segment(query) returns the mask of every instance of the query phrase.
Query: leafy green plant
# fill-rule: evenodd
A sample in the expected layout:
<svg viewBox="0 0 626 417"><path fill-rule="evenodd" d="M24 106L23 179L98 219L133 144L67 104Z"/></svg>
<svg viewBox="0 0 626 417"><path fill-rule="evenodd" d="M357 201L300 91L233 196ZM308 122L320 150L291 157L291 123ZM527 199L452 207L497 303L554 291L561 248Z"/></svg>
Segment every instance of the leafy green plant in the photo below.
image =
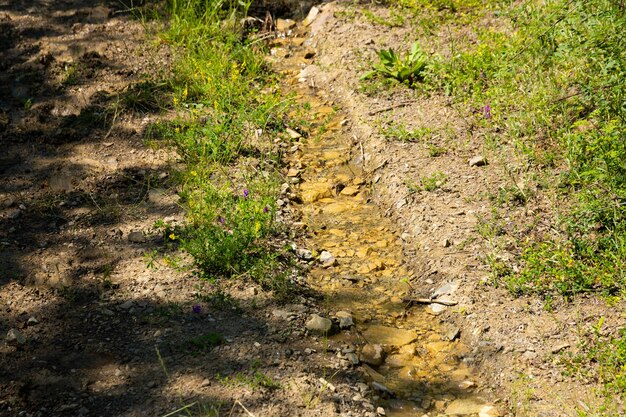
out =
<svg viewBox="0 0 626 417"><path fill-rule="evenodd" d="M274 390L282 388L281 384L259 370L256 370L250 374L239 372L231 376L223 376L217 375L217 379L223 384L227 386L246 386L252 389L256 389L265 388L270 390Z"/></svg>
<svg viewBox="0 0 626 417"><path fill-rule="evenodd" d="M194 350L199 351L205 351L219 345L223 342L223 338L220 334L216 333L209 332L189 340L189 344Z"/></svg>
<svg viewBox="0 0 626 417"><path fill-rule="evenodd" d="M421 184L424 191L433 191L441 187L445 183L447 179L447 175L443 172L437 171L430 175L425 177L421 178Z"/></svg>
<svg viewBox="0 0 626 417"><path fill-rule="evenodd" d="M409 142L418 141L432 134L432 129L427 127L421 127L413 129L410 129L405 125L401 123L393 123L380 129L381 134L387 139L394 140Z"/></svg>
<svg viewBox="0 0 626 417"><path fill-rule="evenodd" d="M372 66L374 68L361 76L362 81L377 76L388 78L392 78L402 83L407 83L409 86L424 79L424 74L427 64L427 57L421 50L418 43L412 44L410 52L402 59L392 48L387 50L383 49L377 52L380 62Z"/></svg>

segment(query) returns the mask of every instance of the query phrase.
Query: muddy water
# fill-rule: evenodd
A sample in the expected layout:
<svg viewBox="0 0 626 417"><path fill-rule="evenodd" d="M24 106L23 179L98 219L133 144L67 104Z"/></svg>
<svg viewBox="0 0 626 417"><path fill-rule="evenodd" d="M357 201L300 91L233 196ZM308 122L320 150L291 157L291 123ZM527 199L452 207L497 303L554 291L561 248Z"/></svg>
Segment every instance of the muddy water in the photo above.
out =
<svg viewBox="0 0 626 417"><path fill-rule="evenodd" d="M354 317L357 331L332 336L349 345L380 345L385 353L384 363L377 365L360 364L361 368L378 391L387 416L421 416L426 412L466 415L477 414L485 403L472 392L473 381L472 372L460 359L467 350L451 328L443 325L423 307L407 308L402 300L409 292L410 267L403 256L402 245L394 226L378 207L368 201L368 178L363 169L363 151L357 140L349 136L341 109L333 108L331 103L324 99L320 90L298 79L302 68L311 63L312 48L307 48L303 38L305 29L298 28L300 35L290 39L278 39L273 50L273 65L285 75L283 88L294 93L312 122L310 130L295 140L299 147L290 161L289 178L299 192L301 203L297 206L311 234L306 246L317 254L327 251L332 257L323 264L319 260L309 274L310 285L325 294L327 307L331 313L346 311Z"/></svg>

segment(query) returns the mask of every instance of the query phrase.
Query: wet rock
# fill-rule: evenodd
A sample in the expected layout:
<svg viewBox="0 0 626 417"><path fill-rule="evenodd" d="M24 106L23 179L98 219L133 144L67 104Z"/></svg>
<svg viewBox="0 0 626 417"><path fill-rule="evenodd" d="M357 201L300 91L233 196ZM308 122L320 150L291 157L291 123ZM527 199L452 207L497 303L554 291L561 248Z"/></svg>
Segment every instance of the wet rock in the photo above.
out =
<svg viewBox="0 0 626 417"><path fill-rule="evenodd" d="M486 158L482 155L477 155L470 159L468 163L470 167L474 167L474 166L478 167L488 165L488 162Z"/></svg>
<svg viewBox="0 0 626 417"><path fill-rule="evenodd" d="M344 317L338 317L339 319L339 325L340 329L348 329L353 326L354 326L354 322L352 317L350 316L346 316Z"/></svg>
<svg viewBox="0 0 626 417"><path fill-rule="evenodd" d="M371 384L372 388L377 391L381 393L386 394L392 397L396 395L388 388L383 384L375 381L374 380Z"/></svg>
<svg viewBox="0 0 626 417"><path fill-rule="evenodd" d="M344 188L343 188L340 193L341 195L348 196L354 196L360 192L359 187L353 186L349 186Z"/></svg>
<svg viewBox="0 0 626 417"><path fill-rule="evenodd" d="M16 329L10 329L7 333L6 340L8 344L13 345L24 345L26 342L26 338Z"/></svg>
<svg viewBox="0 0 626 417"><path fill-rule="evenodd" d="M416 340L417 336L416 332L412 330L399 329L391 327L379 325L373 325L363 332L363 336L371 343L383 344L387 345L400 347L408 344Z"/></svg>
<svg viewBox="0 0 626 417"><path fill-rule="evenodd" d="M321 199L331 197L332 193L331 186L327 183L304 183L301 187L301 197L304 203L312 203Z"/></svg>
<svg viewBox="0 0 626 417"><path fill-rule="evenodd" d="M485 407L485 403L479 400L470 398L464 398L455 400L450 403L445 410L445 415L458 415L463 416L468 415L477 414Z"/></svg>
<svg viewBox="0 0 626 417"><path fill-rule="evenodd" d="M296 22L290 19L277 19L275 22L275 26L277 31L281 32L285 32L295 27L296 26Z"/></svg>
<svg viewBox="0 0 626 417"><path fill-rule="evenodd" d="M330 252L326 251L322 251L320 255L319 260L322 265L322 267L326 268L334 266L337 262L336 259Z"/></svg>
<svg viewBox="0 0 626 417"><path fill-rule="evenodd" d="M385 354L383 349L381 345L377 344L367 344L361 349L360 360L363 362L374 366L378 366L382 364L385 358Z"/></svg>
<svg viewBox="0 0 626 417"><path fill-rule="evenodd" d="M385 361L386 365L392 368L402 368L406 366L411 364L414 355L402 354L394 354L387 357Z"/></svg>
<svg viewBox="0 0 626 417"><path fill-rule="evenodd" d="M144 243L146 242L146 238L143 232L141 231L133 231L129 233L128 237L128 241L134 243Z"/></svg>
<svg viewBox="0 0 626 417"><path fill-rule="evenodd" d="M330 319L322 317L316 314L312 314L309 319L306 323L305 326L309 331L321 334L327 334L331 332L332 328L332 322Z"/></svg>

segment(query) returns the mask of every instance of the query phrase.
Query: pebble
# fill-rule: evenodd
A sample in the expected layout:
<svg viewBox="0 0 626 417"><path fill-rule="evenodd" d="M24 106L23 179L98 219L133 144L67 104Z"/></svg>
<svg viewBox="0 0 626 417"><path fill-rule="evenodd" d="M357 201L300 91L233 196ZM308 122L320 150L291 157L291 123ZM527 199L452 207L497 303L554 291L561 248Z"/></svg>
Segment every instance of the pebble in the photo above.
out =
<svg viewBox="0 0 626 417"><path fill-rule="evenodd" d="M452 327L444 334L443 339L444 340L450 341L454 341L456 339L460 336L460 329L457 327Z"/></svg>
<svg viewBox="0 0 626 417"><path fill-rule="evenodd" d="M391 396L395 395L394 394L391 390L384 385L375 381L374 380L371 384L373 389L382 393L387 394Z"/></svg>
<svg viewBox="0 0 626 417"><path fill-rule="evenodd" d="M434 315L438 315L445 311L447 307L444 305L436 303L431 303L433 304L429 304L429 310L426 311Z"/></svg>
<svg viewBox="0 0 626 417"><path fill-rule="evenodd" d="M309 261L313 259L313 255L311 250L305 249L297 249L296 254L298 257L299 258L306 261Z"/></svg>
<svg viewBox="0 0 626 417"><path fill-rule="evenodd" d="M468 162L470 167L476 166L478 167L488 165L488 162L486 158L482 155L478 155L471 158Z"/></svg>
<svg viewBox="0 0 626 417"><path fill-rule="evenodd" d="M354 353L348 353L347 352L346 357L350 362L351 364L356 366L357 365L360 363L358 356Z"/></svg>
<svg viewBox="0 0 626 417"><path fill-rule="evenodd" d="M336 316L339 320L339 325L340 329L347 329L355 325L354 320L352 314L346 311L337 311Z"/></svg>
<svg viewBox="0 0 626 417"><path fill-rule="evenodd" d="M361 349L360 360L363 362L375 366L381 365L384 361L384 351L381 345L377 344L367 344Z"/></svg>
<svg viewBox="0 0 626 417"><path fill-rule="evenodd" d="M26 342L26 338L16 329L10 329L7 333L6 340L8 344L20 345L24 345Z"/></svg>
<svg viewBox="0 0 626 417"><path fill-rule="evenodd" d="M146 238L142 231L133 231L129 233L128 237L128 241L129 241L133 243L144 243L146 242Z"/></svg>
<svg viewBox="0 0 626 417"><path fill-rule="evenodd" d="M386 414L384 408L380 407L377 407L376 411L378 415L380 415L385 416Z"/></svg>
<svg viewBox="0 0 626 417"><path fill-rule="evenodd" d="M324 379L325 378L320 377L319 380L322 385L327 388L332 392L334 392L336 391L336 387L331 383Z"/></svg>
<svg viewBox="0 0 626 417"><path fill-rule="evenodd" d="M323 267L326 268L336 265L337 262L335 257L328 251L322 251L320 255L319 260Z"/></svg>
<svg viewBox="0 0 626 417"><path fill-rule="evenodd" d="M339 325L340 329L348 329L353 326L354 326L354 322L352 317L348 316L349 317L339 317Z"/></svg>
<svg viewBox="0 0 626 417"><path fill-rule="evenodd" d="M330 319L322 317L316 314L312 314L309 319L306 323L305 326L309 331L322 334L326 334L330 332L332 328L332 322Z"/></svg>
<svg viewBox="0 0 626 417"><path fill-rule="evenodd" d="M133 307L134 303L132 300L129 300L119 305L119 308L123 310L128 310Z"/></svg>
<svg viewBox="0 0 626 417"><path fill-rule="evenodd" d="M29 319L27 321L27 325L34 325L39 323L39 321L34 317L29 317Z"/></svg>

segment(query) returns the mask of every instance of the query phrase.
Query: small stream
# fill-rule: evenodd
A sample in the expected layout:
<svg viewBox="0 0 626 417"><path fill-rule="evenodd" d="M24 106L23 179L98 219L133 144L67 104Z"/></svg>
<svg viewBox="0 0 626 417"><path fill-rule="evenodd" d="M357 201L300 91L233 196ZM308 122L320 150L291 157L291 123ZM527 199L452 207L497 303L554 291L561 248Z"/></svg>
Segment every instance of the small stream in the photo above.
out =
<svg viewBox="0 0 626 417"><path fill-rule="evenodd" d="M368 345L375 350L382 346L384 353L379 364L375 360L359 365L379 395L387 416L422 416L426 412L454 415L475 415L492 408L475 394L472 371L461 359L468 349L459 338L458 329L442 323L423 306L407 307L403 300L409 293L410 266L403 256L402 242L395 231L396 227L381 209L368 200L368 179L363 167L363 149L347 132L345 116L317 93L316 89L298 81L300 70L311 62L312 49L303 45L306 28L301 24L293 30L296 36L277 40L273 53L273 66L285 76L282 88L288 92L293 92L314 121L307 137L295 138L298 148L291 158L289 176L292 183L296 183L302 203L296 206L301 212L303 221L311 233L306 247L319 253L327 252L333 257L309 271L309 284L325 296L325 306L332 312L349 311L356 324L356 331L330 336L344 343L362 347Z"/></svg>

